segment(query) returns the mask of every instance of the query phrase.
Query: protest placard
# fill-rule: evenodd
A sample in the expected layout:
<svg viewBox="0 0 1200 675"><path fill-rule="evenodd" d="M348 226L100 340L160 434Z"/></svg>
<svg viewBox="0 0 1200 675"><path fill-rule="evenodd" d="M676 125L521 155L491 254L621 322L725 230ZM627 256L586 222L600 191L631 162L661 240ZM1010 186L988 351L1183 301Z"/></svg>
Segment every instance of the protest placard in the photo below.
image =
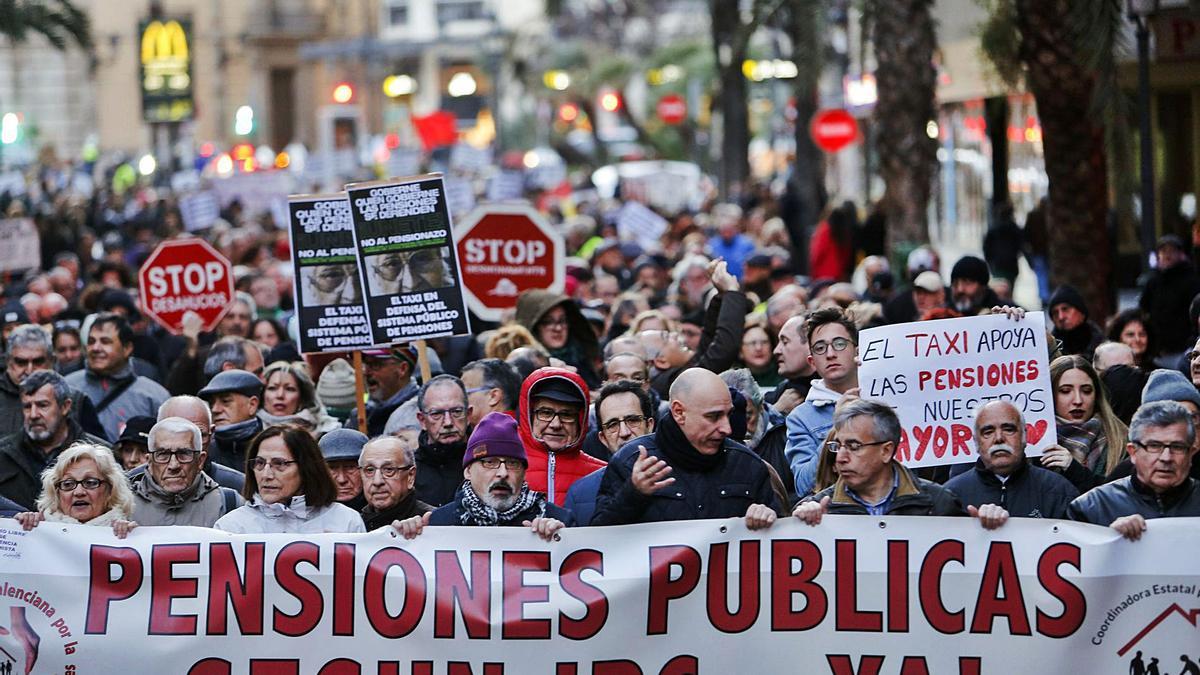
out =
<svg viewBox="0 0 1200 675"><path fill-rule="evenodd" d="M862 363L858 373L861 397L885 401L897 411L902 427L902 439L896 455L908 468L970 462L977 458L973 421L974 409L992 400L1009 400L1021 411L1026 423L1026 455L1040 456L1041 450L1057 443L1053 395L1050 382L1044 313L1031 312L1018 322L1001 315L959 318L891 325L861 331L859 338L859 353Z"/></svg>
<svg viewBox="0 0 1200 675"><path fill-rule="evenodd" d="M185 195L179 199L179 206L182 220L186 231L193 232L211 227L220 216L220 206L216 195L210 191L204 191Z"/></svg>
<svg viewBox="0 0 1200 675"><path fill-rule="evenodd" d="M634 240L645 249L653 249L660 246L662 236L666 231L669 224L667 220L660 215L639 202L630 201L625 203L617 213L616 218L616 224L619 237L624 240Z"/></svg>
<svg viewBox="0 0 1200 675"><path fill-rule="evenodd" d="M344 192L320 195L294 195L289 198L290 227L289 232L293 266L293 289L302 352L341 351L371 346L372 339L357 267L356 248L348 198Z"/></svg>
<svg viewBox="0 0 1200 675"><path fill-rule="evenodd" d="M438 173L407 178L347 185L358 254L360 281L365 292L373 344L380 345L444 336L469 334L470 330L462 290L462 284L443 179Z"/></svg>
<svg viewBox="0 0 1200 675"><path fill-rule="evenodd" d="M41 266L40 239L36 225L31 218L0 218L0 272L7 272L37 268Z"/></svg>

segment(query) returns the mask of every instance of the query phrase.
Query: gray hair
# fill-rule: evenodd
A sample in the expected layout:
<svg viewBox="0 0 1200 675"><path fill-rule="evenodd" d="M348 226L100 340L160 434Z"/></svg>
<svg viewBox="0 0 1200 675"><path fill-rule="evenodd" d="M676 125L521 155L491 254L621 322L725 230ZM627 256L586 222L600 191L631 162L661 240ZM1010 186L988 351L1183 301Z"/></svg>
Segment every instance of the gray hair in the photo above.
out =
<svg viewBox="0 0 1200 675"><path fill-rule="evenodd" d="M708 265L710 261L705 256L693 253L684 256L675 266L672 271L672 276L675 283L681 282L685 277L688 271L693 268L699 268L703 269L707 272Z"/></svg>
<svg viewBox="0 0 1200 675"><path fill-rule="evenodd" d="M978 437L979 427L978 419L981 412L986 408L993 405L1006 405L1017 412L1017 424L1022 440L1025 436L1025 419L1021 409L1010 400L996 399L987 402L975 409L973 419L973 430Z"/></svg>
<svg viewBox="0 0 1200 675"><path fill-rule="evenodd" d="M157 422L151 429L148 435L148 452L153 453L157 448L156 436L159 432L176 433L190 433L192 437L191 445L194 452L202 452L202 436L199 428L191 422L181 417L168 417Z"/></svg>
<svg viewBox="0 0 1200 675"><path fill-rule="evenodd" d="M396 409L388 418L385 424L384 431L384 435L391 436L406 429L420 430L421 426L416 416L417 410L417 402L416 397L410 399Z"/></svg>
<svg viewBox="0 0 1200 675"><path fill-rule="evenodd" d="M763 399L761 390L747 367L723 371L720 376L726 385L739 391L755 407L761 406Z"/></svg>
<svg viewBox="0 0 1200 675"><path fill-rule="evenodd" d="M208 425L211 429L212 423L212 416L211 409L206 401L195 396L189 395L177 395L167 399L159 406L156 417L160 421L165 419L164 412L170 405L187 404L197 405L203 409L207 418Z"/></svg>
<svg viewBox="0 0 1200 675"><path fill-rule="evenodd" d="M401 463L404 465L410 465L415 464L415 450L411 446L395 436L387 435L372 438L363 447L364 452L369 447L377 444L394 443L398 445L401 456ZM362 465L361 453L358 461L360 468Z"/></svg>
<svg viewBox="0 0 1200 675"><path fill-rule="evenodd" d="M465 407L467 400L467 395L465 387L462 382L458 377L447 374L442 374L434 377L422 385L416 398L419 411L425 412L425 399L428 391L434 387L454 385L462 395L463 404Z"/></svg>
<svg viewBox="0 0 1200 675"><path fill-rule="evenodd" d="M213 343L203 367L203 372L206 378L210 379L222 371L224 363L229 363L238 369L245 369L247 363L246 350L247 346L259 350L262 354L262 349L258 344L240 336L226 336Z"/></svg>
<svg viewBox="0 0 1200 675"><path fill-rule="evenodd" d="M36 371L27 376L21 383L19 389L20 395L31 396L45 386L49 385L53 386L53 391L56 402L62 408L71 397L72 390L63 377L55 371L46 370L44 371Z"/></svg>
<svg viewBox="0 0 1200 675"><path fill-rule="evenodd" d="M853 419L860 416L868 416L872 418L874 428L873 434L876 441L889 441L898 444L901 438L901 426L897 415L891 407L883 403L867 399L857 399L838 406L834 413L833 425L835 429L841 429Z"/></svg>
<svg viewBox="0 0 1200 675"><path fill-rule="evenodd" d="M23 324L15 328L10 334L7 341L9 351L15 348L41 348L53 359L53 348L51 336L39 326L30 324Z"/></svg>
<svg viewBox="0 0 1200 675"><path fill-rule="evenodd" d="M128 484L125 474L109 449L100 445L84 443L77 443L62 452L54 464L47 468L41 475L42 489L36 503L37 510L44 514L60 513L56 484L73 464L86 459L92 459L96 464L102 476L111 486L110 496L105 511L115 510L123 517L128 518L132 514L134 503L133 494Z"/></svg>
<svg viewBox="0 0 1200 675"><path fill-rule="evenodd" d="M1135 413L1129 427L1129 441L1136 443L1141 441L1146 431L1150 428L1160 428L1182 423L1186 425L1189 445L1194 443L1196 430L1189 410L1177 401L1156 401L1142 405Z"/></svg>
<svg viewBox="0 0 1200 675"><path fill-rule="evenodd" d="M247 306L250 315L252 319L258 318L258 310L256 302L250 294L243 291L236 291L233 302L239 302L243 303Z"/></svg>

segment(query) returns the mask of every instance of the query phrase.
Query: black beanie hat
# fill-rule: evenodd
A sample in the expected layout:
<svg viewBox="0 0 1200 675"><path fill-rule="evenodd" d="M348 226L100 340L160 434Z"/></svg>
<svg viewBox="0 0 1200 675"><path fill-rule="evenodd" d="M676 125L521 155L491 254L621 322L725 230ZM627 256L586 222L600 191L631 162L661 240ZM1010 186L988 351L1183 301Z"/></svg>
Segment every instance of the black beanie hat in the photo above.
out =
<svg viewBox="0 0 1200 675"><path fill-rule="evenodd" d="M1067 284L1063 284L1056 289L1046 306L1051 312L1056 305L1065 303L1079 310L1086 318L1088 315L1088 311L1085 300L1079 291L1072 286Z"/></svg>
<svg viewBox="0 0 1200 675"><path fill-rule="evenodd" d="M730 437L739 443L745 443L748 429L748 407L749 403L745 396L738 390L732 387L728 387L733 406L729 417L731 429L731 433Z"/></svg>
<svg viewBox="0 0 1200 675"><path fill-rule="evenodd" d="M951 276L951 282L961 278L975 281L983 285L987 285L990 280L990 273L988 265L983 259L973 256L964 256L956 262L952 269Z"/></svg>

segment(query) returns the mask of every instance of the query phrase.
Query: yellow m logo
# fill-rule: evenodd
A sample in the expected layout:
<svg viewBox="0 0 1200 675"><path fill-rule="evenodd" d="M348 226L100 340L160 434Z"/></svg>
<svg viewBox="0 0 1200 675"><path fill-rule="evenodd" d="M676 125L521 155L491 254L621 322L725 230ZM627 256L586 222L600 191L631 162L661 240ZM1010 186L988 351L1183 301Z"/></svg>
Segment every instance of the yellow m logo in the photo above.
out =
<svg viewBox="0 0 1200 675"><path fill-rule="evenodd" d="M141 61L143 65L156 61L167 60L186 62L189 58L187 36L178 21L171 20L164 23L156 20L149 23L144 30L141 42Z"/></svg>

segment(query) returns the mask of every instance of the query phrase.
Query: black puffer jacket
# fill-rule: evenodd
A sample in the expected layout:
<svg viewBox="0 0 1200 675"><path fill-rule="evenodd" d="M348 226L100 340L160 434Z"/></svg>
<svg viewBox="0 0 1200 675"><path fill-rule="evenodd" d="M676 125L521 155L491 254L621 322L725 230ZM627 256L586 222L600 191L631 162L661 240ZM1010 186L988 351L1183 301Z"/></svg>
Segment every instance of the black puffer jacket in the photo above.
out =
<svg viewBox="0 0 1200 675"><path fill-rule="evenodd" d="M639 492L631 482L632 468L638 456L638 445L644 445L649 455L670 461L659 448L661 425L658 432L633 440L614 455L605 471L596 503L596 511L590 524L594 526L679 520L742 517L753 503L764 504L779 512L783 505L778 504L766 462L744 446L726 438L723 450L723 458L715 468L706 472L688 471L674 465L671 475L676 481L648 497Z"/></svg>
<svg viewBox="0 0 1200 675"><path fill-rule="evenodd" d="M1200 292L1200 277L1192 263L1184 261L1168 269L1156 272L1148 282L1139 300L1139 307L1149 314L1151 327L1162 353L1170 354L1184 351L1192 346L1189 341L1194 334L1195 322L1189 322L1189 308L1193 298Z"/></svg>
<svg viewBox="0 0 1200 675"><path fill-rule="evenodd" d="M431 506L437 507L451 502L464 479L462 463L465 443L447 445L430 443L427 433L422 431L419 437L419 446L415 454L416 472L414 490L417 499Z"/></svg>
<svg viewBox="0 0 1200 675"><path fill-rule="evenodd" d="M899 482L894 496L885 515L962 516L967 515L964 506L956 494L943 486L917 477L900 464L893 462L894 470L900 472ZM868 511L847 493L844 482L840 479L833 485L802 501L819 501L827 496L831 498L828 513L835 514L868 515Z"/></svg>
<svg viewBox="0 0 1200 675"><path fill-rule="evenodd" d="M1200 482L1189 477L1179 486L1162 494L1156 493L1139 481L1135 475L1095 488L1071 502L1067 510L1067 519L1106 526L1121 517L1138 514L1147 519L1166 517L1200 517Z"/></svg>
<svg viewBox="0 0 1200 675"><path fill-rule="evenodd" d="M981 460L977 460L973 470L959 475L949 480L944 486L961 499L964 504L977 507L986 504L995 504L1005 508L1013 517L1045 518L1064 519L1067 506L1080 492L1064 477L1051 471L1023 463L1011 474L1006 482L1001 482L996 475L986 468Z"/></svg>

